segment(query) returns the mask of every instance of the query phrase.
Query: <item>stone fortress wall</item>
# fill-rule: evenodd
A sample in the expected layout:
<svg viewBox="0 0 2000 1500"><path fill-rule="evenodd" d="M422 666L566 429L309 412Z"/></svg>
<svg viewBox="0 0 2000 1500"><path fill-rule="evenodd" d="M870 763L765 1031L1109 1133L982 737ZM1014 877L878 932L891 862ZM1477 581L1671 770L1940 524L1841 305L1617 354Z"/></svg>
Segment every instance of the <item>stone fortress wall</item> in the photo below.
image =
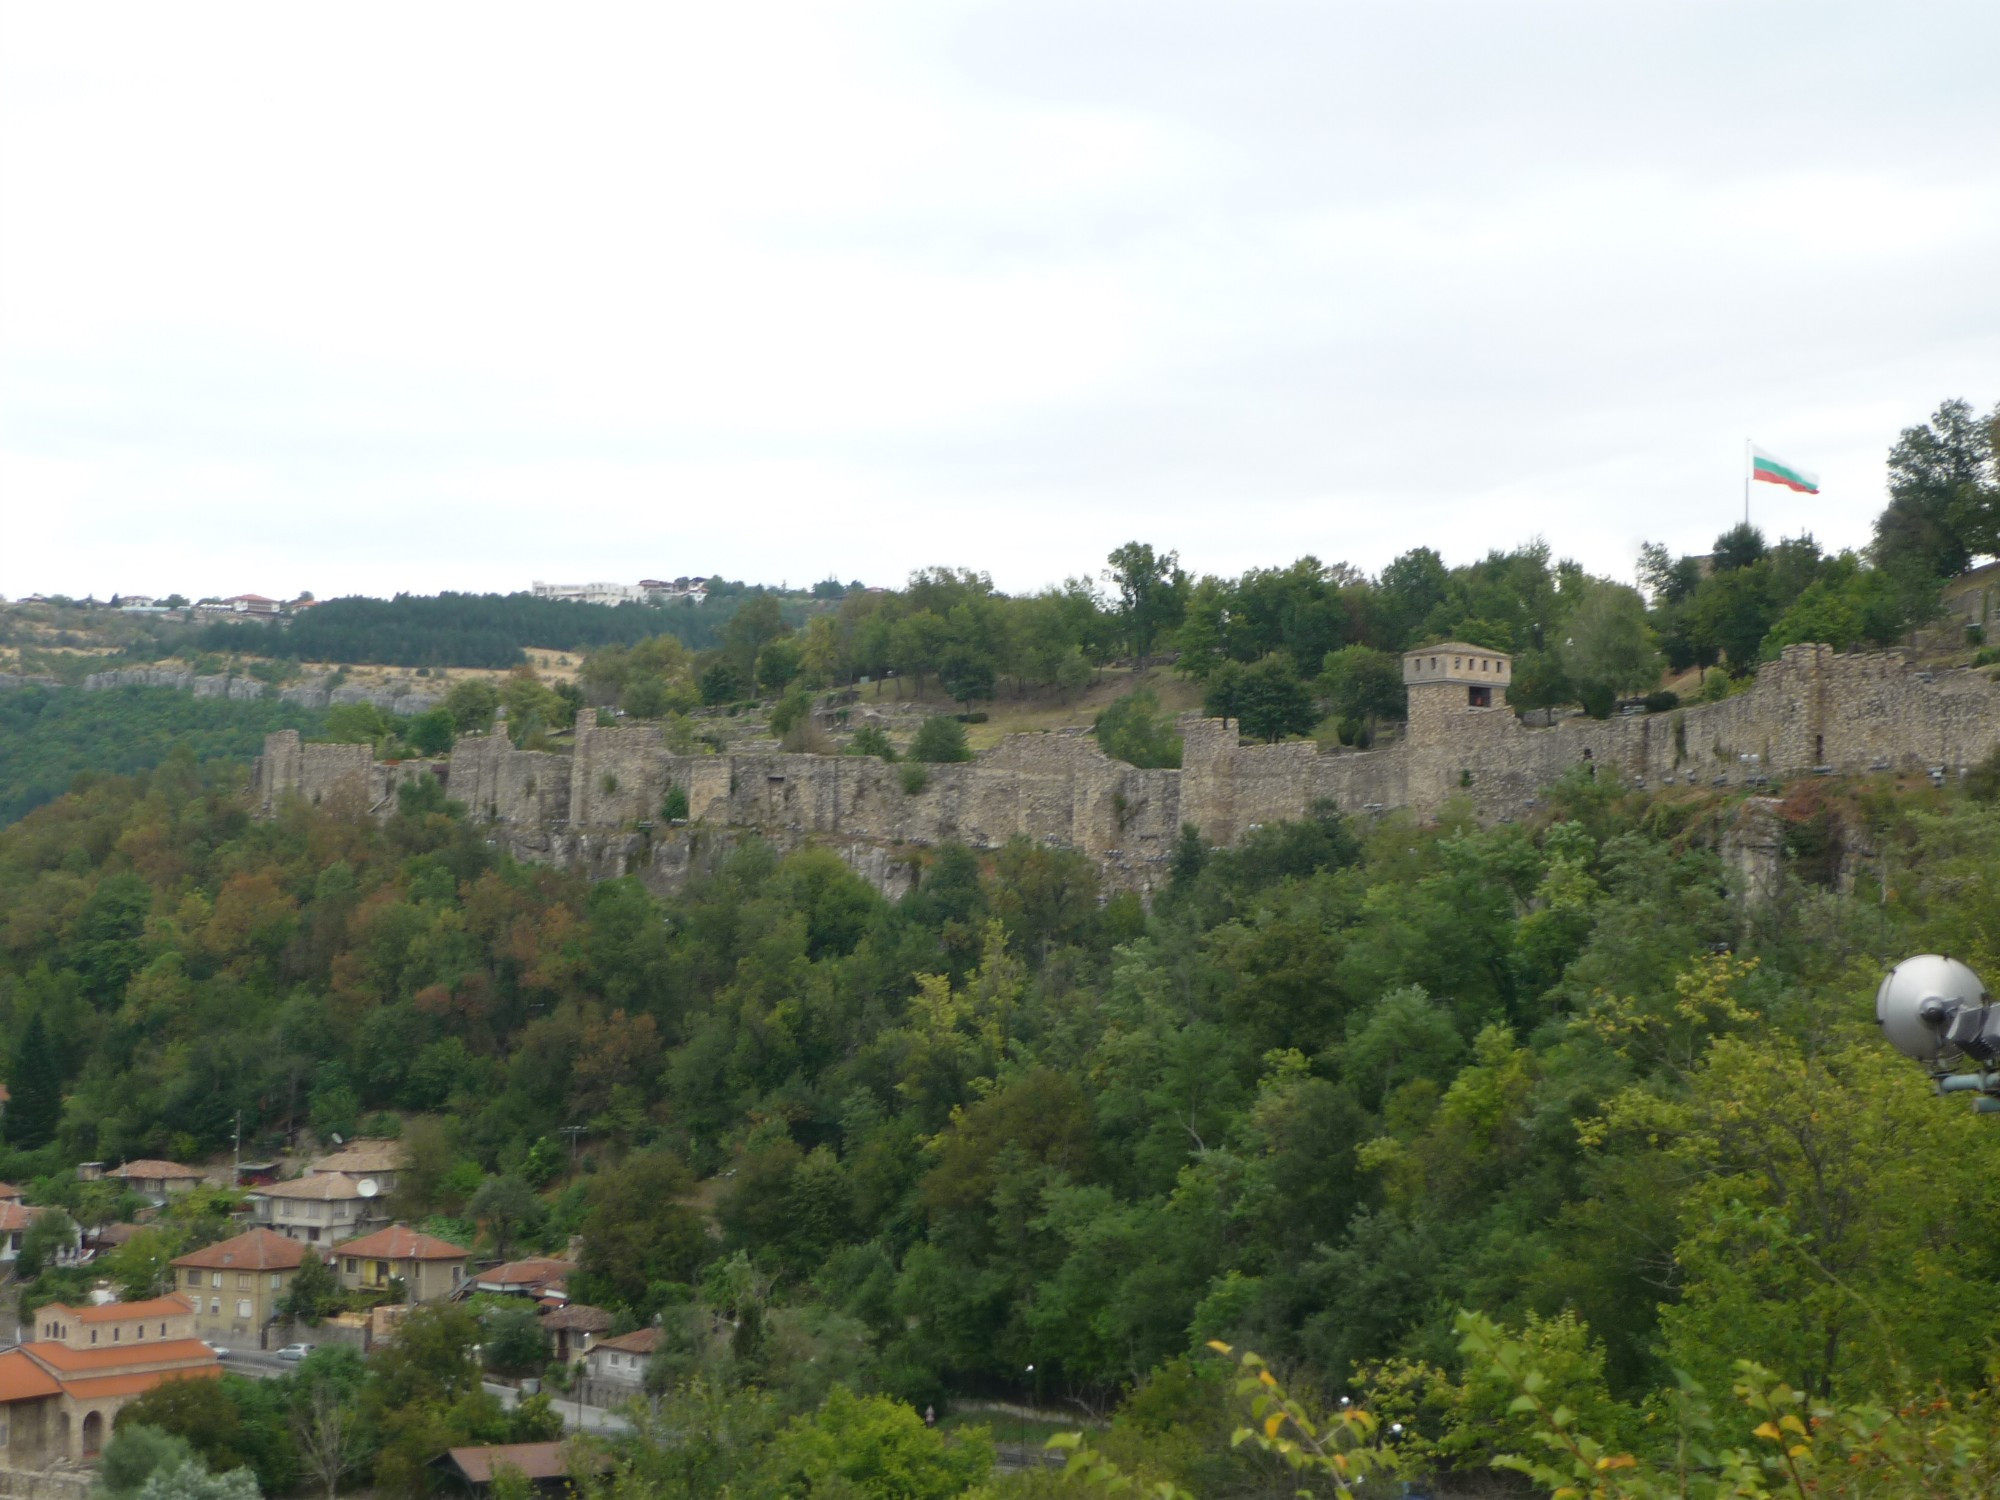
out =
<svg viewBox="0 0 2000 1500"><path fill-rule="evenodd" d="M1012 735L969 763L928 766L923 788L906 792L903 767L871 758L753 751L693 756L671 754L658 725L579 726L571 752L517 751L502 735L466 736L442 762L374 763L366 746L302 744L295 730L269 736L255 775L256 810L273 816L287 796L384 813L401 781L432 774L518 858L567 866L598 879L631 873L667 890L745 830L786 847L823 843L892 894L910 882L915 849L951 840L990 850L1017 836L1088 853L1113 887L1148 892L1162 881L1182 824L1193 824L1211 844L1229 845L1259 824L1302 818L1323 801L1349 813L1405 808L1427 818L1461 797L1488 821L1529 814L1548 786L1577 766L1608 767L1636 785L1739 785L1773 775L1966 768L2000 745L2000 691L1979 672L1918 672L1897 652L1842 655L1817 644L1790 647L1740 696L1663 713L1529 728L1507 709L1508 657L1464 642L1405 654L1410 710L1405 738L1379 751L1322 751L1312 743L1248 746L1222 721L1185 717L1182 770L1140 770L1110 759L1081 731ZM670 786L688 794L689 820L668 825L661 813Z"/></svg>

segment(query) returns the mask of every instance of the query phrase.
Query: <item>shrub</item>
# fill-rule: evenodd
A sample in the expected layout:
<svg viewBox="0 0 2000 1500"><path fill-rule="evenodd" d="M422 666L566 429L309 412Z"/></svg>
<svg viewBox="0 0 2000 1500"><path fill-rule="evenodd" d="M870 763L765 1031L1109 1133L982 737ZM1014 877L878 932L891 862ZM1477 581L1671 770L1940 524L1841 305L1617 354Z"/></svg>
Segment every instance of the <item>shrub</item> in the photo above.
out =
<svg viewBox="0 0 2000 1500"><path fill-rule="evenodd" d="M873 756L887 762L894 762L897 758L895 749L882 729L872 724L863 726L853 734L846 748L845 754L856 756Z"/></svg>
<svg viewBox="0 0 2000 1500"><path fill-rule="evenodd" d="M902 788L906 794L916 795L925 790L929 782L929 773L923 764L913 762L904 766L901 778Z"/></svg>
<svg viewBox="0 0 2000 1500"><path fill-rule="evenodd" d="M1157 695L1150 689L1142 688L1121 696L1098 715L1092 730L1105 754L1140 768L1177 768L1182 764L1182 738L1173 732L1173 718L1160 711Z"/></svg>
<svg viewBox="0 0 2000 1500"><path fill-rule="evenodd" d="M938 715L930 718L920 727L910 746L909 755L911 760L933 763L963 762L972 758L972 753L967 745L963 726L950 716Z"/></svg>
<svg viewBox="0 0 2000 1500"><path fill-rule="evenodd" d="M811 700L803 691L792 693L783 699L772 712L769 721L772 733L781 738L786 735L796 726L809 721L811 712Z"/></svg>
<svg viewBox="0 0 2000 1500"><path fill-rule="evenodd" d="M689 801L686 789L678 784L669 784L662 805L662 818L670 822L685 821L690 815Z"/></svg>
<svg viewBox="0 0 2000 1500"><path fill-rule="evenodd" d="M1643 705L1647 713L1657 713L1670 711L1678 707L1680 703L1679 694L1669 690L1661 690L1646 695L1643 700Z"/></svg>

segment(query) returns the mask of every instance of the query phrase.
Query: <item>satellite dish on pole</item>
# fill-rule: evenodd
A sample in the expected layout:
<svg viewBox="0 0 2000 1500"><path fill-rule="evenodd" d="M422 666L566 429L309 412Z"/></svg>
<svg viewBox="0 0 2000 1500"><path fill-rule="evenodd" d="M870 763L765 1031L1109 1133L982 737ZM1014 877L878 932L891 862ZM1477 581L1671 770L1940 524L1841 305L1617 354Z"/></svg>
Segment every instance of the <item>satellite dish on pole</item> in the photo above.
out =
<svg viewBox="0 0 2000 1500"><path fill-rule="evenodd" d="M379 1182L373 1178L362 1178L356 1184L356 1192L362 1199L371 1199L379 1195L381 1190Z"/></svg>

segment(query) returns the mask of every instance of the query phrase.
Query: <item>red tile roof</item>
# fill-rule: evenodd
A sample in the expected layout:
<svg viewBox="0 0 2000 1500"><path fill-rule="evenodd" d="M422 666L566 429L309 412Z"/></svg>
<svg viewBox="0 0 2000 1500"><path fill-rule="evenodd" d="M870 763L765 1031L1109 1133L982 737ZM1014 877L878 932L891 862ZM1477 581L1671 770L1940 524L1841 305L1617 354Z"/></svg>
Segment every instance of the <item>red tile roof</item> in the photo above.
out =
<svg viewBox="0 0 2000 1500"><path fill-rule="evenodd" d="M607 1311L585 1304L571 1304L548 1311L541 1319L542 1328L549 1331L604 1332L612 1326L612 1317Z"/></svg>
<svg viewBox="0 0 2000 1500"><path fill-rule="evenodd" d="M43 1212L43 1208L26 1206L15 1199L0 1200L0 1234L23 1230Z"/></svg>
<svg viewBox="0 0 2000 1500"><path fill-rule="evenodd" d="M187 1299L177 1294L169 1295L137 1302L116 1302L76 1307L64 1304L49 1304L47 1309L66 1314L78 1321L87 1324L130 1320L188 1316L195 1310Z"/></svg>
<svg viewBox="0 0 2000 1500"><path fill-rule="evenodd" d="M21 1350L61 1376L79 1377L98 1372L122 1373L119 1367L142 1364L187 1367L213 1364L216 1358L214 1351L198 1339L136 1341L79 1350L57 1341L39 1341L20 1346Z"/></svg>
<svg viewBox="0 0 2000 1500"><path fill-rule="evenodd" d="M43 1398L59 1394L61 1387L57 1380L33 1360L16 1349L0 1355L0 1403Z"/></svg>
<svg viewBox="0 0 2000 1500"><path fill-rule="evenodd" d="M122 1179L200 1180L206 1175L201 1169L163 1160L144 1159L125 1163L105 1175Z"/></svg>
<svg viewBox="0 0 2000 1500"><path fill-rule="evenodd" d="M297 1269L310 1252L304 1244L270 1229L259 1227L237 1236L175 1258L170 1263L176 1267L262 1271Z"/></svg>
<svg viewBox="0 0 2000 1500"><path fill-rule="evenodd" d="M333 1248L341 1256L369 1257L386 1260L463 1260L469 1258L469 1250L433 1236L426 1235L402 1225L393 1225L375 1233L340 1243Z"/></svg>
<svg viewBox="0 0 2000 1500"><path fill-rule="evenodd" d="M575 1262L551 1257L532 1257L495 1266L478 1272L474 1279L482 1284L509 1285L538 1285L562 1280L579 1268Z"/></svg>
<svg viewBox="0 0 2000 1500"><path fill-rule="evenodd" d="M80 1400L142 1394L169 1380L192 1379L219 1379L224 1372L218 1362L212 1366L150 1371L130 1374L63 1380L62 1389L73 1398Z"/></svg>
<svg viewBox="0 0 2000 1500"><path fill-rule="evenodd" d="M656 1352L662 1336L660 1329L648 1327L612 1338L598 1341L592 1348L593 1353L599 1350L611 1350L648 1355Z"/></svg>
<svg viewBox="0 0 2000 1500"><path fill-rule="evenodd" d="M499 1468L513 1468L530 1480L566 1477L571 1472L564 1442L535 1443L451 1448L446 1455L470 1483L489 1484Z"/></svg>

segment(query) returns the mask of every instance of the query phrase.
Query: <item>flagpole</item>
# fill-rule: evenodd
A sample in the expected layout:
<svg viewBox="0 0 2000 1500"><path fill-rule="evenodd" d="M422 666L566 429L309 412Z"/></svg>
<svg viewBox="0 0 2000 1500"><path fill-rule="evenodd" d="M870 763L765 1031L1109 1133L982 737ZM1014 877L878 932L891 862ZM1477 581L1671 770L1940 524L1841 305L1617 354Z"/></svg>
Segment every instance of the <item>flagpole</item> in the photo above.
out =
<svg viewBox="0 0 2000 1500"><path fill-rule="evenodd" d="M1753 467L1752 456L1752 440L1746 437L1745 448L1744 479L1744 525L1748 527L1750 520L1750 490Z"/></svg>

